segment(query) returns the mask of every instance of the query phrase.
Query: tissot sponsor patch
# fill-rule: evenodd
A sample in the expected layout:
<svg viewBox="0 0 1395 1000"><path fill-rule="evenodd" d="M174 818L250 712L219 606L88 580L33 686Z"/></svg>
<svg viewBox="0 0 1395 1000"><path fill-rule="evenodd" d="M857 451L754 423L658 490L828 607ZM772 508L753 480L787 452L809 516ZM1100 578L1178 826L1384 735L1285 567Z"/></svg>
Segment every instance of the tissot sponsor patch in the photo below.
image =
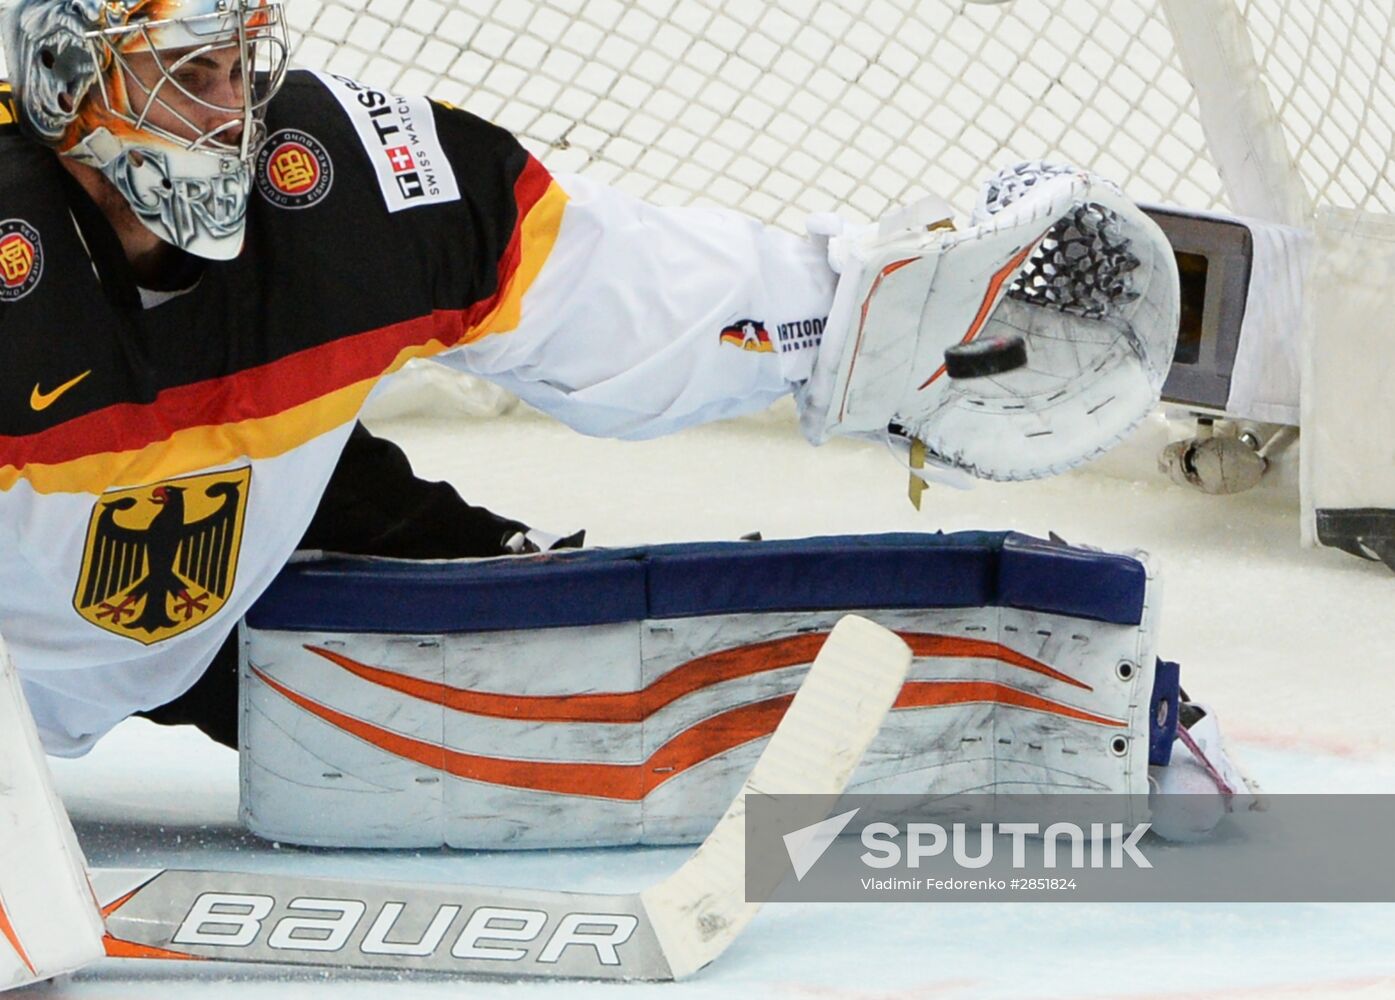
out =
<svg viewBox="0 0 1395 1000"><path fill-rule="evenodd" d="M721 343L739 348L746 351L769 353L775 351L770 335L763 322L751 319L740 319L722 329L720 336Z"/></svg>
<svg viewBox="0 0 1395 1000"><path fill-rule="evenodd" d="M282 208L297 209L310 207L324 199L333 184L333 164L323 144L307 133L294 129L284 129L272 135L264 145L257 157L255 170L257 187L266 200Z"/></svg>
<svg viewBox="0 0 1395 1000"><path fill-rule="evenodd" d="M369 156L389 211L396 212L421 206L456 201L460 197L456 178L438 138L430 100L391 95L344 77L316 72L317 76L345 109Z"/></svg>
<svg viewBox="0 0 1395 1000"><path fill-rule="evenodd" d="M36 229L23 220L10 219L0 222L0 301L11 302L22 298L36 287L42 275L44 262L42 243Z"/></svg>

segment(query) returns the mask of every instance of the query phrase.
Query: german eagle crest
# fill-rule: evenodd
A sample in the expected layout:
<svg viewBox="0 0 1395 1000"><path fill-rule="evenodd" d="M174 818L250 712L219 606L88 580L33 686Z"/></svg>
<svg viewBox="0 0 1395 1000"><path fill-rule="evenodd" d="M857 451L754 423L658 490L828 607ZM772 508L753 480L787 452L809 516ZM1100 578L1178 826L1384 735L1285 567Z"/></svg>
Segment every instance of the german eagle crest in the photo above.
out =
<svg viewBox="0 0 1395 1000"><path fill-rule="evenodd" d="M250 468L190 477L104 494L95 504L89 524L82 569L74 599L75 608L89 623L149 645L190 629L218 613L231 593L240 546Z"/></svg>

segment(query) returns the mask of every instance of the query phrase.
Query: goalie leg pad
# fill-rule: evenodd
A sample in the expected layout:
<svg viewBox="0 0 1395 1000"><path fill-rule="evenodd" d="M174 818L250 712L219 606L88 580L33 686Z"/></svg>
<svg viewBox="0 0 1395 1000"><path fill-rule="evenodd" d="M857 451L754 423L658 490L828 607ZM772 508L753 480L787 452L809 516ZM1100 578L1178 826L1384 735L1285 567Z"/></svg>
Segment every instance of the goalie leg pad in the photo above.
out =
<svg viewBox="0 0 1395 1000"><path fill-rule="evenodd" d="M0 642L0 992L46 979L81 967L103 956L103 923L88 882L85 861L64 809L52 788L45 759L16 674Z"/></svg>
<svg viewBox="0 0 1395 1000"><path fill-rule="evenodd" d="M971 228L964 231L903 229L889 234L883 229L830 239L830 257L841 271L839 285L813 375L800 394L802 429L817 444L833 434L880 434L892 423L925 442L933 456L982 478L1009 480L1037 478L1067 470L1103 452L1132 428L1157 401L1176 345L1180 283L1172 250L1158 226L1110 184L1083 171L1027 163L1002 173L987 185ZM1022 336L1029 359L1022 368L972 380L949 379L944 366L945 349L989 335Z"/></svg>
<svg viewBox="0 0 1395 1000"><path fill-rule="evenodd" d="M1149 763L1175 736L1177 673L1160 682L1154 649L1157 607L1148 561L1007 534L865 536L549 553L545 557L426 565L362 560L305 562L288 567L246 620L242 682L243 818L267 839L324 845L501 848L690 842L701 838L729 802L830 626L855 608L904 636L917 656L906 688L851 783L863 793L999 796L1052 792L1109 793L1117 806L1146 813Z"/></svg>

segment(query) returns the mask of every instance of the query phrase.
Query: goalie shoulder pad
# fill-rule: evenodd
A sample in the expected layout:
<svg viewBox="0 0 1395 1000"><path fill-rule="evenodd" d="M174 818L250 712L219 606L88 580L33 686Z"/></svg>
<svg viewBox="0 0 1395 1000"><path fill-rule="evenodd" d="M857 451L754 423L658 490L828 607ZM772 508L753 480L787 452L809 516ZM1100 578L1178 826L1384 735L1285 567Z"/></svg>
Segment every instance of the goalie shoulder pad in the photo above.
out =
<svg viewBox="0 0 1395 1000"><path fill-rule="evenodd" d="M1029 164L1005 171L988 184L975 216L977 224L964 231L908 229L889 234L882 228L830 239L830 258L842 266L835 301L812 377L800 394L802 428L815 444L834 434L881 434L893 423L923 441L934 458L983 478L1010 480L1037 478L1068 470L1103 452L1132 428L1156 404L1175 348L1179 309L1179 281L1172 249L1159 228L1111 184L1080 170ZM982 377L953 380L945 370L945 350L988 336L1021 337L1028 353L1026 365Z"/></svg>

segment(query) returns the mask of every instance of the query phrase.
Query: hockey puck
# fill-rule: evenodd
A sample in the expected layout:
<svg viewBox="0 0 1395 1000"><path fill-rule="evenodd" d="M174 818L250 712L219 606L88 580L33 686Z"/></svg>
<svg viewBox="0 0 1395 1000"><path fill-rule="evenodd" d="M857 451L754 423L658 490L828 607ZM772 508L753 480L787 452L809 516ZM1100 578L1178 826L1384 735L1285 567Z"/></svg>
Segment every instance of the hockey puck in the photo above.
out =
<svg viewBox="0 0 1395 1000"><path fill-rule="evenodd" d="M1013 335L984 337L947 348L944 353L945 370L950 379L965 379L999 374L1025 366L1028 357L1023 337Z"/></svg>

